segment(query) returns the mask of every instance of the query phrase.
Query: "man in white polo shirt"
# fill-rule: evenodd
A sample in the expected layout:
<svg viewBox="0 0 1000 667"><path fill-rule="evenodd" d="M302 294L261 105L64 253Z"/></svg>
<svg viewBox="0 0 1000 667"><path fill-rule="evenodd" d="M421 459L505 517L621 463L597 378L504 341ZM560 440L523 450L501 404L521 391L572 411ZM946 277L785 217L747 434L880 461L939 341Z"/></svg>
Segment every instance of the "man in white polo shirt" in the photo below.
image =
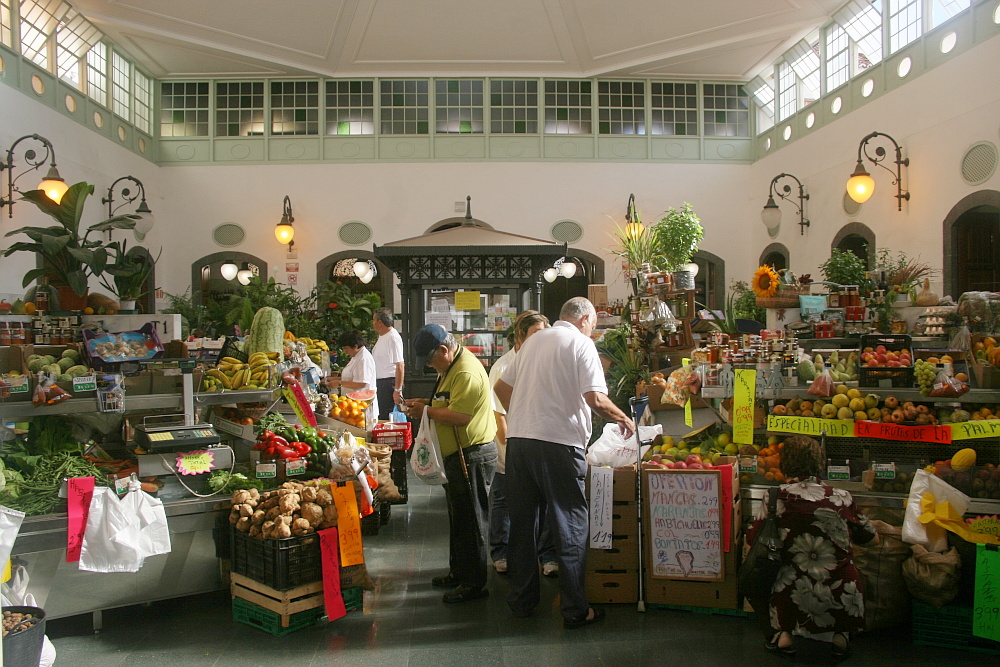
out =
<svg viewBox="0 0 1000 667"><path fill-rule="evenodd" d="M561 610L567 630L582 627L603 619L605 611L588 606L585 590L585 559L589 529L589 516L584 487L587 470L585 451L592 431L591 412L618 424L625 439L634 435L635 423L608 398L603 368L591 337L596 323L596 311L589 300L577 296L563 304L559 320L550 328L537 332L527 340L493 389L508 413L506 475L510 531L507 556L510 591L508 602L515 616L530 616L539 602L540 592L536 539L540 508L544 507L546 521L555 538L559 560Z"/></svg>
<svg viewBox="0 0 1000 667"><path fill-rule="evenodd" d="M387 420L394 405L402 402L402 393L404 374L404 364L402 338L393 326L393 316L390 309L384 307L376 310L373 316L372 324L379 337L371 352L376 366L376 387L379 410L378 419Z"/></svg>

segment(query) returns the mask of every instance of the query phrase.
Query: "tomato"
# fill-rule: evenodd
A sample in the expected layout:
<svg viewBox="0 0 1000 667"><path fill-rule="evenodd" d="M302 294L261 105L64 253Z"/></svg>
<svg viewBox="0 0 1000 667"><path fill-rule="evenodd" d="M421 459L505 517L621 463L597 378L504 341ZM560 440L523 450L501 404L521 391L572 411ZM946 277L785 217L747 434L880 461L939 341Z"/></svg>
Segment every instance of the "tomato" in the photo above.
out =
<svg viewBox="0 0 1000 667"><path fill-rule="evenodd" d="M254 419L249 417L246 417L241 420L240 419L240 424L245 425L251 425L255 424L255 420Z"/></svg>

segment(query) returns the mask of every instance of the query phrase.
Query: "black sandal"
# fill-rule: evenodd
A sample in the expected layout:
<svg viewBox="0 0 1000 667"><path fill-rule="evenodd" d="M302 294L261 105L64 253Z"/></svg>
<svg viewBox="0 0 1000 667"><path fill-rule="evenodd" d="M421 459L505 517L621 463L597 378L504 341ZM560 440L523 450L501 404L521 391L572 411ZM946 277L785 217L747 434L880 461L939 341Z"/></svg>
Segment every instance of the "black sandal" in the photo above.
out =
<svg viewBox="0 0 1000 667"><path fill-rule="evenodd" d="M831 654L835 659L840 660L847 658L851 655L849 640L848 636L844 633L835 633L831 642Z"/></svg>
<svg viewBox="0 0 1000 667"><path fill-rule="evenodd" d="M765 648L769 651L775 652L785 656L792 657L797 654L797 649L795 646L794 637L789 634L790 644L783 647L779 645L782 634L787 634L783 631L775 634L771 641L765 643Z"/></svg>

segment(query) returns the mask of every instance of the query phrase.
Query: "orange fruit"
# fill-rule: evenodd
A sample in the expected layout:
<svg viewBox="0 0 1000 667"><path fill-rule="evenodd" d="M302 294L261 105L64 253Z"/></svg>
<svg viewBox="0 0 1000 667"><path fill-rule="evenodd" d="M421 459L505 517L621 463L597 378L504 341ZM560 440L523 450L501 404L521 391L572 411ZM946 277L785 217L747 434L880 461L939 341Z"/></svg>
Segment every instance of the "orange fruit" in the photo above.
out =
<svg viewBox="0 0 1000 667"><path fill-rule="evenodd" d="M94 310L93 308L88 306L82 311L86 315L93 315L95 311Z"/></svg>
<svg viewBox="0 0 1000 667"><path fill-rule="evenodd" d="M775 480L773 472L766 472L764 476L766 480L771 481Z"/></svg>
<svg viewBox="0 0 1000 667"><path fill-rule="evenodd" d="M35 313L37 309L34 303L30 301L24 304L25 314L30 315Z"/></svg>
<svg viewBox="0 0 1000 667"><path fill-rule="evenodd" d="M772 474L773 480L779 482L783 482L784 478L783 473L779 470L774 470L769 474Z"/></svg>

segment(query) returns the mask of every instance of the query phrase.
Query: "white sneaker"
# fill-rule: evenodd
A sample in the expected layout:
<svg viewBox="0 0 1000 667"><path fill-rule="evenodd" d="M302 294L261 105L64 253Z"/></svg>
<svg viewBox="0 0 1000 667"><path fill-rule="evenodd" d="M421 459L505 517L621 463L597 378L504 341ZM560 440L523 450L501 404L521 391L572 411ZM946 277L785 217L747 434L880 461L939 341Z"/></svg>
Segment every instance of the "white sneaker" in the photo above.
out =
<svg viewBox="0 0 1000 667"><path fill-rule="evenodd" d="M506 573L508 568L507 567L507 559L499 559L494 561L493 565L497 573Z"/></svg>
<svg viewBox="0 0 1000 667"><path fill-rule="evenodd" d="M549 561L542 564L542 572L543 576L550 577L554 577L558 576L559 568L558 563L554 561Z"/></svg>

